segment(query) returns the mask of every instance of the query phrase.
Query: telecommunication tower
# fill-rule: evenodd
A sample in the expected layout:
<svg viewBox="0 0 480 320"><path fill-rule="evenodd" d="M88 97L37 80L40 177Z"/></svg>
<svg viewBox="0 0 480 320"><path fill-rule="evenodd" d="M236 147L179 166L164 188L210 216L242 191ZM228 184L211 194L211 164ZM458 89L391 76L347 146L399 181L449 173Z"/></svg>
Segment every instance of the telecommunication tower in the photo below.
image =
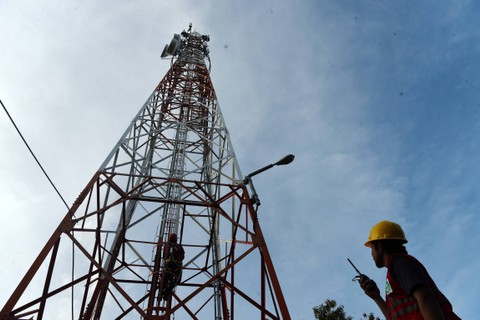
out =
<svg viewBox="0 0 480 320"><path fill-rule="evenodd" d="M243 177L239 168L209 75L210 63L208 47L209 36L193 31L191 25L188 30L174 36L162 53L162 58L171 57L171 67L142 107L116 145L73 204L0 312L0 320L39 319L213 319L217 320L252 319L291 319L271 258L257 218L258 200L250 177L276 165L286 164L294 159L292 155ZM185 251L182 273L168 298L161 297L165 282L165 264L164 249L171 233L176 234Z"/></svg>

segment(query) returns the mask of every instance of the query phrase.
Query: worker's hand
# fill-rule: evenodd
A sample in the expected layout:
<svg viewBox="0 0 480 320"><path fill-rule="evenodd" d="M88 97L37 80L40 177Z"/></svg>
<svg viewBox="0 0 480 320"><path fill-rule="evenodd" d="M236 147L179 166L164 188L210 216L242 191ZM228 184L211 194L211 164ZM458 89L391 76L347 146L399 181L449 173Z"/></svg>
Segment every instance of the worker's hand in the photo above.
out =
<svg viewBox="0 0 480 320"><path fill-rule="evenodd" d="M359 282L362 289L364 290L365 294L374 300L381 298L379 289L375 282L372 280L367 276L362 274L359 278Z"/></svg>

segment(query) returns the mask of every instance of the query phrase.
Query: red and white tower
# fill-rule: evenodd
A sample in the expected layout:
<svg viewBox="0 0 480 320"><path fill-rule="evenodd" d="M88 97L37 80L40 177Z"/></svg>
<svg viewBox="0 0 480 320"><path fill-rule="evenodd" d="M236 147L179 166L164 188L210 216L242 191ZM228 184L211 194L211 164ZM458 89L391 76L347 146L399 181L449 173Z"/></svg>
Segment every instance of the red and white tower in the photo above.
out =
<svg viewBox="0 0 480 320"><path fill-rule="evenodd" d="M175 35L170 44L165 47L162 57L171 56L172 66L137 114L107 158L74 203L7 302L0 311L0 319L216 319L291 319L256 214L258 202L250 177L275 165L291 161L292 155L245 177L241 174L217 100L209 74L208 36L191 30L187 30ZM185 251L182 275L168 300L162 300L161 292L164 285L164 248L170 233L176 233Z"/></svg>

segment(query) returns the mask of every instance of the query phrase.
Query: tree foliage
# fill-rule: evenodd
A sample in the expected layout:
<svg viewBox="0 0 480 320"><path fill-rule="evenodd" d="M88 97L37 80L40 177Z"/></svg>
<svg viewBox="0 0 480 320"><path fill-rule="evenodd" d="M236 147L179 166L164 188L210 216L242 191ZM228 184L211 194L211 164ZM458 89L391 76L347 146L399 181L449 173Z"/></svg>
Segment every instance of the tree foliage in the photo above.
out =
<svg viewBox="0 0 480 320"><path fill-rule="evenodd" d="M326 299L322 304L313 308L315 319L320 320L353 320L353 316L349 316L345 313L343 305L338 305L336 301L330 299ZM363 313L362 319L371 320L381 320L372 313Z"/></svg>
<svg viewBox="0 0 480 320"><path fill-rule="evenodd" d="M370 314L363 313L363 319L372 320L381 320L380 318L375 316L373 313L368 313Z"/></svg>
<svg viewBox="0 0 480 320"><path fill-rule="evenodd" d="M334 300L327 299L324 303L318 306L313 308L315 319L322 320L353 320L352 316L347 316L344 310L344 306L342 305L337 306L337 302Z"/></svg>

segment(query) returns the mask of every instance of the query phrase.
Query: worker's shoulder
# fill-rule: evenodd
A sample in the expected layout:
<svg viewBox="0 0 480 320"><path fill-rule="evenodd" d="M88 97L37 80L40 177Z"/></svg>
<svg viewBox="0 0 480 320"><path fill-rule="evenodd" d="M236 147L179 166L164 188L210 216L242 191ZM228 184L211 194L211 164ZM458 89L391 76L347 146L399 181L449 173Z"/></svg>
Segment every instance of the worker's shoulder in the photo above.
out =
<svg viewBox="0 0 480 320"><path fill-rule="evenodd" d="M420 269L424 269L423 265L419 260L412 256L407 254L395 254L394 256L393 254L390 264L390 268L394 270L395 273L400 272L402 271L400 270L409 270L411 271Z"/></svg>
<svg viewBox="0 0 480 320"><path fill-rule="evenodd" d="M400 253L396 253L391 255L391 261L394 262L411 262L409 263L413 262L420 263L420 261L416 258L413 256L409 254Z"/></svg>

